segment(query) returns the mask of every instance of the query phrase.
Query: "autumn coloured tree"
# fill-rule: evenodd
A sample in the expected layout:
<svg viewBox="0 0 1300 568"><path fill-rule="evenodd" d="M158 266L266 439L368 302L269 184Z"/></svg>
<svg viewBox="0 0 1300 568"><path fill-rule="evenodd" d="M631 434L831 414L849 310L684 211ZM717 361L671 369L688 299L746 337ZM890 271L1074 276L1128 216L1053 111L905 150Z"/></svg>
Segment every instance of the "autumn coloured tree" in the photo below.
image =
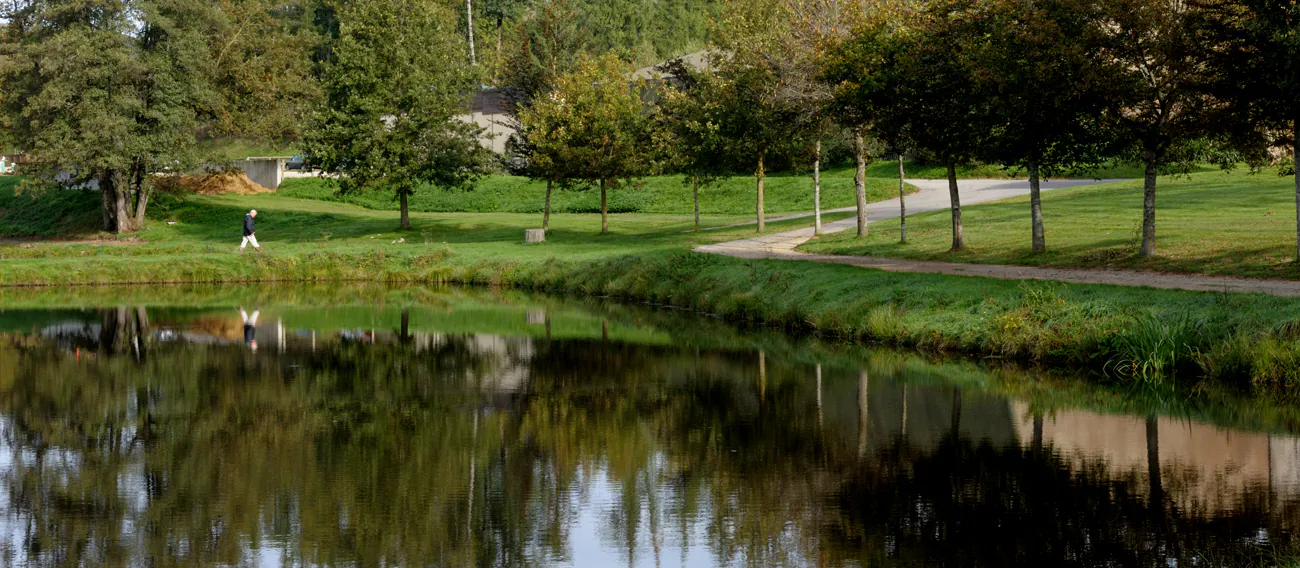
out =
<svg viewBox="0 0 1300 568"><path fill-rule="evenodd" d="M612 55L597 58L581 56L574 72L559 76L554 91L522 111L519 118L528 135L533 166L547 172L554 172L565 181L574 181L599 188L601 197L601 233L608 233L608 189L625 185L649 172L652 165L647 114L642 98L644 85L627 77L625 64Z"/></svg>

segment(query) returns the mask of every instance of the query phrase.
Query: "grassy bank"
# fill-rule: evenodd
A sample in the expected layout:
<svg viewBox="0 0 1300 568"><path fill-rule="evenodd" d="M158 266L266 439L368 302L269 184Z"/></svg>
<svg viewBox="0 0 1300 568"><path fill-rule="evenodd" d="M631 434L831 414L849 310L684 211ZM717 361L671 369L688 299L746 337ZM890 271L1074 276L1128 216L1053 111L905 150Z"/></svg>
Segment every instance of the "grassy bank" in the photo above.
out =
<svg viewBox="0 0 1300 568"><path fill-rule="evenodd" d="M1142 182L1138 180L1105 185L1045 192L1042 197L1048 253L1036 256L1031 254L1028 197L962 208L967 250L951 254L950 214L945 211L908 217L909 243L899 244L895 232L877 231L864 240L849 234L832 235L804 246L804 250L823 253L1039 266L1123 268L1255 277L1300 278L1295 259L1296 223L1294 181L1270 171L1255 174L1212 171L1179 178L1160 178L1157 194L1157 257L1148 260L1138 257L1142 208Z"/></svg>
<svg viewBox="0 0 1300 568"><path fill-rule="evenodd" d="M153 223L134 241L21 243L0 247L0 285L287 281L327 282L342 280L445 282L484 284L669 304L747 322L771 325L845 339L1079 367L1126 377L1173 376L1189 381L1205 375L1288 395L1300 387L1300 301L1271 297L1001 281L951 276L885 273L848 267L774 261L749 261L690 253L691 247L754 234L749 226L694 235L689 216L636 214L613 215L610 235L600 235L598 215L558 214L546 244L522 245L522 231L537 224L536 214L414 214L412 231L397 232L394 212L278 195L160 198ZM266 253L235 255L243 212L250 208L259 209L258 234ZM721 225L749 218L745 216L706 216L706 223ZM807 219L774 224L771 231L808 225Z"/></svg>
<svg viewBox="0 0 1300 568"><path fill-rule="evenodd" d="M482 178L472 190L443 190L431 187L422 189L410 198L410 210L428 212L529 213L539 214L544 210L545 184L521 177L497 175ZM645 178L632 185L610 191L608 208L613 213L645 213L684 215L693 213L692 187L689 179L676 175ZM755 180L751 177L736 177L700 188L701 213L712 215L753 215L755 210ZM399 207L392 195L375 193L338 196L331 181L318 178L296 178L285 181L278 193L285 196L352 204L376 210L395 210ZM790 174L768 177L765 189L765 211L770 214L811 212L813 208L811 176ZM826 171L823 177L823 207L827 209L855 206L854 172L850 169L840 168ZM552 197L552 211L558 213L598 213L600 209L600 191L591 189L556 189ZM869 202L897 196L896 170L893 178L869 178L866 184Z"/></svg>

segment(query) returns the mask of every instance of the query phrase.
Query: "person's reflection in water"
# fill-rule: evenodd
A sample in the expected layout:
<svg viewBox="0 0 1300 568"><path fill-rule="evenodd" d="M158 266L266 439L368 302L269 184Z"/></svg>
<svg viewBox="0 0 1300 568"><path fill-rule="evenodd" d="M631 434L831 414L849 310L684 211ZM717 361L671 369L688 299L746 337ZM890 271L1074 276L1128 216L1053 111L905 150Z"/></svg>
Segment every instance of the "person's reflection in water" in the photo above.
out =
<svg viewBox="0 0 1300 568"><path fill-rule="evenodd" d="M243 321L243 331L244 341L249 347L254 354L257 350L257 342L255 338L257 320L261 310L254 310L250 317L243 307L241 306L239 310Z"/></svg>

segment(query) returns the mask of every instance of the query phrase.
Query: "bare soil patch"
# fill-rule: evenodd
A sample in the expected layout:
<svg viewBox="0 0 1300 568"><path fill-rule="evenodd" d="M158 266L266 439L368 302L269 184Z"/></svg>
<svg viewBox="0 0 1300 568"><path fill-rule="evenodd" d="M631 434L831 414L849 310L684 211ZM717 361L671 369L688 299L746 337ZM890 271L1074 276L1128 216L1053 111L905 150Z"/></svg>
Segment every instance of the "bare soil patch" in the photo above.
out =
<svg viewBox="0 0 1300 568"><path fill-rule="evenodd" d="M254 182L242 172L225 172L191 176L181 176L169 178L164 182L200 195L224 195L228 194L241 195L250 195L270 192L270 190Z"/></svg>

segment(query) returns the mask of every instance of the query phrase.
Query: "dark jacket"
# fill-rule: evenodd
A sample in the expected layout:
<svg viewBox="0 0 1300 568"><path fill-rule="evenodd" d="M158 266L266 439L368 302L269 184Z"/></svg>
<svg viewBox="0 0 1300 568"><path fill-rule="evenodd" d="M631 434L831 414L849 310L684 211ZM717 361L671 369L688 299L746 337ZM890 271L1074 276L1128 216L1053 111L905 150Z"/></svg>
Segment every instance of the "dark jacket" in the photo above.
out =
<svg viewBox="0 0 1300 568"><path fill-rule="evenodd" d="M250 214L246 214L244 219L243 230L243 236L247 237L254 234L255 230L255 226L254 219Z"/></svg>

